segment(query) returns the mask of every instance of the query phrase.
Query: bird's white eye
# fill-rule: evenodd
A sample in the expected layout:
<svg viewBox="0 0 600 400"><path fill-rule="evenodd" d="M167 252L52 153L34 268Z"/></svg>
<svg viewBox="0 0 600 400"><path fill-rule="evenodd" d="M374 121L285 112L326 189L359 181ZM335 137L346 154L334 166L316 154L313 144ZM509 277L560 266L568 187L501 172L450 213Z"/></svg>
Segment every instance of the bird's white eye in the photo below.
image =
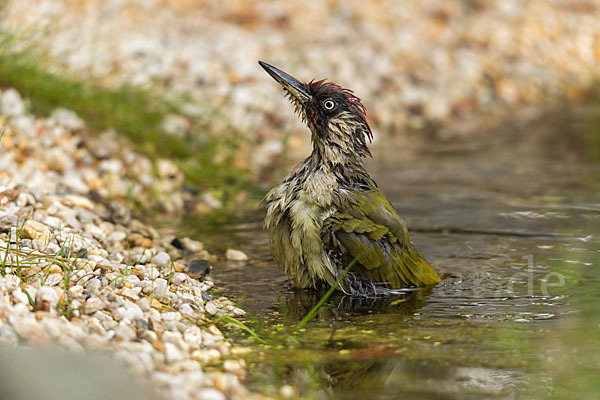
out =
<svg viewBox="0 0 600 400"><path fill-rule="evenodd" d="M332 110L335 106L335 105L334 101L330 100L326 100L323 104L325 109L328 110Z"/></svg>

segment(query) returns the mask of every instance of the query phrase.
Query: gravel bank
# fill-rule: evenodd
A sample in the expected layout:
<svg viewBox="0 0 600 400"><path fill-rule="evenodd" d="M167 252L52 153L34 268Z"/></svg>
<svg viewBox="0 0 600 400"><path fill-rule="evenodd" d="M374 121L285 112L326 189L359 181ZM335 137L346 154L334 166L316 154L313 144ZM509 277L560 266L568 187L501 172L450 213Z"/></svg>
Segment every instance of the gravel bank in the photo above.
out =
<svg viewBox="0 0 600 400"><path fill-rule="evenodd" d="M58 109L50 118L40 119L26 113L26 104L14 90L0 91L0 132L3 132L0 155L0 344L10 346L57 347L76 352L108 353L125 364L132 373L146 379L164 399L244 399L252 397L241 384L245 365L217 327L206 319L223 315L240 316L245 313L228 300L210 293L213 283L186 272L191 264L205 266L215 257L203 249L202 243L186 238L163 237L156 229L133 218L123 198L154 198L149 194L157 192L168 195L168 199L157 197L155 201L179 204L177 200L182 178L175 166L162 159L155 173L149 160L134 153L110 137L86 140L85 125L73 112ZM224 358L223 368L212 372L204 371L203 365Z"/></svg>
<svg viewBox="0 0 600 400"><path fill-rule="evenodd" d="M381 1L368 4L358 0L334 0L263 2L244 0L225 2L185 0L173 1L69 0L8 0L5 16L5 27L41 36L50 53L59 56L69 67L85 76L99 77L104 80L159 85L170 91L189 93L201 107L189 107L192 114L207 105L220 108L232 123L257 149L249 159L250 168L263 169L285 148L281 144L282 134L293 132L287 145L298 154L304 154L308 145L304 131L291 115L291 111L276 85L255 63L262 58L305 80L327 77L354 90L364 101L376 131L399 133L428 126L443 126L474 114L545 102L553 98L578 98L599 75L600 47L600 1L567 0Z"/></svg>

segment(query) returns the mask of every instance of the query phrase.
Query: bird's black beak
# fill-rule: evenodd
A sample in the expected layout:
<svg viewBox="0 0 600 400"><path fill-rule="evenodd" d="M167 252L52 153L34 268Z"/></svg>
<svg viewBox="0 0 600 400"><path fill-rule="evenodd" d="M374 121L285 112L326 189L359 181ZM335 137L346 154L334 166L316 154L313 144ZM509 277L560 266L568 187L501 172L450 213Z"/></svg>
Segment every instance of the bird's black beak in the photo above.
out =
<svg viewBox="0 0 600 400"><path fill-rule="evenodd" d="M302 83L293 77L281 70L262 61L258 61L259 65L284 88L292 96L302 104L306 103L312 96L306 91L306 85Z"/></svg>

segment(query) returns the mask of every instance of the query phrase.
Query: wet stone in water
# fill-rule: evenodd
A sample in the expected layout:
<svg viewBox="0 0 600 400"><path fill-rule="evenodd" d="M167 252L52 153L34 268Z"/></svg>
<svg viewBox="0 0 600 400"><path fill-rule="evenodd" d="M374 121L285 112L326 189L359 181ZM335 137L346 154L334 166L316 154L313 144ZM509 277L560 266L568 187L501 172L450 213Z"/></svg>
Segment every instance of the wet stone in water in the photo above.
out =
<svg viewBox="0 0 600 400"><path fill-rule="evenodd" d="M188 269L187 274L190 278L199 280L203 281L210 272L211 268L209 261L204 259L195 259L190 261L190 264Z"/></svg>

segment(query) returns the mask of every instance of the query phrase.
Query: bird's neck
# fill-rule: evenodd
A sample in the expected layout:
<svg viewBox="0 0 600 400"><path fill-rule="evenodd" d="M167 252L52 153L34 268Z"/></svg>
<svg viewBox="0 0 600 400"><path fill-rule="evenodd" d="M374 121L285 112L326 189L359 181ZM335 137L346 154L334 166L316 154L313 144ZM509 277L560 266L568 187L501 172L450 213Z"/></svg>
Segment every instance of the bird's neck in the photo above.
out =
<svg viewBox="0 0 600 400"><path fill-rule="evenodd" d="M332 170L340 168L364 169L362 159L346 153L337 148L332 148L325 144L320 143L318 144L313 144L313 149L311 155L309 156L311 168L319 169L325 167Z"/></svg>
<svg viewBox="0 0 600 400"><path fill-rule="evenodd" d="M359 187L364 190L378 187L376 183L368 174L363 165L362 159L358 158L352 158L346 157L341 160L324 157L322 152L314 150L310 156L305 160L304 165L305 177L314 176L321 176L330 175L341 187Z"/></svg>
<svg viewBox="0 0 600 400"><path fill-rule="evenodd" d="M365 125L353 115L347 112L343 112L334 118L329 119L325 124L320 125L308 124L310 130L313 147L312 157L323 163L334 166L339 165L343 166L347 165L352 166L356 165L362 167L362 159L370 154L366 148L365 141Z"/></svg>

